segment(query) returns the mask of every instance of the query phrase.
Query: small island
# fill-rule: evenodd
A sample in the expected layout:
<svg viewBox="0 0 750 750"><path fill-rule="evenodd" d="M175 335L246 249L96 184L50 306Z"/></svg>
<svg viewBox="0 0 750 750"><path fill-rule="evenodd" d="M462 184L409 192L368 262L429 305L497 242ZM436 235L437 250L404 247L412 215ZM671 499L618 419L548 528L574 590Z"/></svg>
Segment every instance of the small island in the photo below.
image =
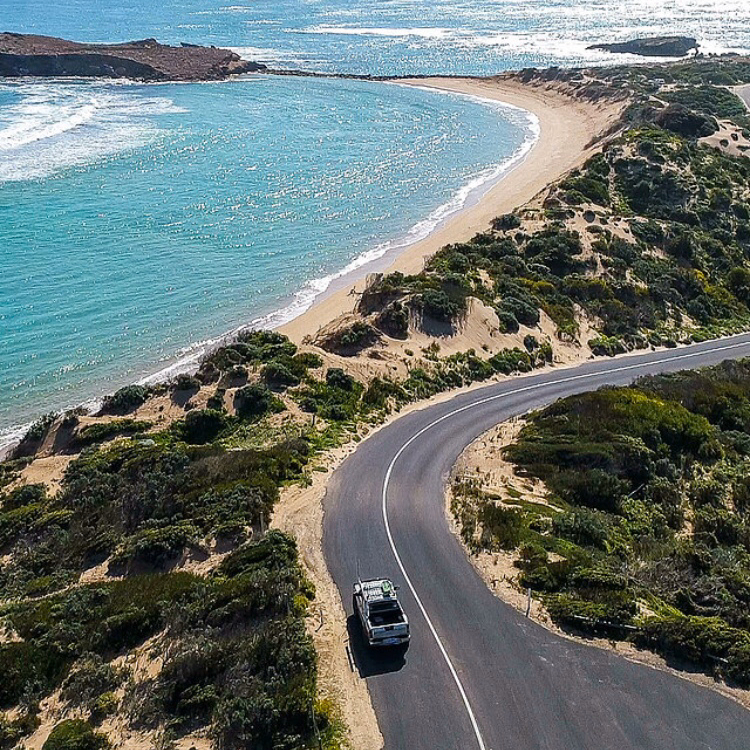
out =
<svg viewBox="0 0 750 750"><path fill-rule="evenodd" d="M238 74L264 71L267 67L259 63L244 60L236 53L226 49L183 44L179 46L166 45L150 39L108 45L79 43L52 37L0 32L0 77L69 77L126 78L145 82L222 80Z"/></svg>
<svg viewBox="0 0 750 750"><path fill-rule="evenodd" d="M693 51L697 52L699 44L695 38L686 36L660 36L656 37L639 38L624 42L592 45L587 48L591 50L598 50L624 54L633 54L648 57L684 57Z"/></svg>

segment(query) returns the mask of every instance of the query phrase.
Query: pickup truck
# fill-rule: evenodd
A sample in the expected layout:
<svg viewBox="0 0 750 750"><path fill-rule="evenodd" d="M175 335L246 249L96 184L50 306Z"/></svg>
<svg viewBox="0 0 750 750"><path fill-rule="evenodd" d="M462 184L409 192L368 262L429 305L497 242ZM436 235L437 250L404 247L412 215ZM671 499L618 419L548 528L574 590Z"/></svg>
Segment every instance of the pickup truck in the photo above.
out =
<svg viewBox="0 0 750 750"><path fill-rule="evenodd" d="M354 584L353 607L360 620L365 638L370 646L392 646L408 644L410 638L409 623L396 595L396 588L389 579L375 579L374 580L360 581Z"/></svg>

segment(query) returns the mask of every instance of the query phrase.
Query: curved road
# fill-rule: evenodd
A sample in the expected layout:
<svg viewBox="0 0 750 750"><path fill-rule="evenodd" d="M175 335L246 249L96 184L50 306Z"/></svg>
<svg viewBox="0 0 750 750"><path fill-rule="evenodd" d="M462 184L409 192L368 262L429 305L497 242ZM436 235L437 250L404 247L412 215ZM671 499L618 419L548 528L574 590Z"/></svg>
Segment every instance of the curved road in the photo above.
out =
<svg viewBox="0 0 750 750"><path fill-rule="evenodd" d="M723 696L661 671L635 664L606 651L581 645L552 634L495 597L474 570L447 525L444 510L444 482L463 448L497 423L549 403L561 397L606 385L625 385L640 376L714 364L726 359L750 356L750 334L687 347L606 361L593 361L578 367L507 380L404 416L363 442L332 476L325 502L324 545L327 562L346 606L356 668L367 680L387 750L746 750L750 745L750 712ZM359 571L363 577L390 576L401 588L400 595L412 624L412 640L407 652L368 654L351 612L351 587Z"/></svg>

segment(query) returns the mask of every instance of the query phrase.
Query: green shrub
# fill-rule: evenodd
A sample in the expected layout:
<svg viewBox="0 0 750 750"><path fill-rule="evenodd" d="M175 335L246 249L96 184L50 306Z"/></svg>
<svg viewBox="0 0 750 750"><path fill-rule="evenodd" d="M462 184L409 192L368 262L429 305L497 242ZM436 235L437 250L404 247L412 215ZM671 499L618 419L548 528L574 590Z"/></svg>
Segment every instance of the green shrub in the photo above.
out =
<svg viewBox="0 0 750 750"><path fill-rule="evenodd" d="M273 411L279 410L280 406L280 402L274 397L272 392L266 386L259 384L251 384L238 389L235 394L234 403L238 415L242 418L251 418L256 419L264 416Z"/></svg>
<svg viewBox="0 0 750 750"><path fill-rule="evenodd" d="M553 519L553 530L556 535L584 547L591 547L606 550L611 531L611 525L605 515L595 511L582 508L556 515Z"/></svg>
<svg viewBox="0 0 750 750"><path fill-rule="evenodd" d="M499 324L499 330L503 333L516 333L519 331L520 325L515 315L511 312L501 309L496 311Z"/></svg>
<svg viewBox="0 0 750 750"><path fill-rule="evenodd" d="M618 337L599 336L587 341L592 353L598 356L607 356L612 357L626 352L627 350L624 344Z"/></svg>
<svg viewBox="0 0 750 750"><path fill-rule="evenodd" d="M267 385L274 389L285 389L289 387L295 386L300 383L300 377L292 371L288 365L281 361L271 361L262 368L261 376Z"/></svg>
<svg viewBox="0 0 750 750"><path fill-rule="evenodd" d="M150 391L147 387L139 385L131 385L120 389L110 396L105 397L101 410L102 414L122 414L130 412L142 405L148 399Z"/></svg>
<svg viewBox="0 0 750 750"><path fill-rule="evenodd" d="M406 400L406 394L401 386L389 380L376 377L369 384L362 397L362 402L365 407L382 409L387 407L389 399L393 399L397 402L402 402Z"/></svg>
<svg viewBox="0 0 750 750"><path fill-rule="evenodd" d="M4 678L0 683L0 708L10 708L18 704L25 694L35 689L48 693L57 685L67 672L72 659L54 647L39 646L34 643L20 641L0 645L0 670Z"/></svg>
<svg viewBox="0 0 750 750"><path fill-rule="evenodd" d="M692 86L668 91L663 93L664 98L668 101L683 105L687 108L715 117L724 119L741 118L745 117L747 112L745 105L739 97L725 88L705 85L707 86Z"/></svg>
<svg viewBox="0 0 750 750"><path fill-rule="evenodd" d="M116 437L136 434L144 432L152 427L152 423L148 421L125 418L123 419L115 419L111 421L94 423L83 427L75 436L75 446L80 447L93 445Z"/></svg>
<svg viewBox="0 0 750 750"><path fill-rule="evenodd" d="M409 315L406 307L401 301L396 300L385 307L381 313L377 316L377 326L385 333L393 338L404 339L408 336L409 320Z"/></svg>
<svg viewBox="0 0 750 750"><path fill-rule="evenodd" d="M619 513L622 503L630 489L630 484L607 471L598 469L570 472L562 472L555 483L556 490L567 502L613 513Z"/></svg>
<svg viewBox="0 0 750 750"><path fill-rule="evenodd" d="M309 369L319 369L325 364L321 356L313 352L302 352L295 355L293 359L296 364L306 370Z"/></svg>
<svg viewBox="0 0 750 750"><path fill-rule="evenodd" d="M636 608L634 600L626 594L606 597L598 601L593 601L580 598L572 594L561 593L546 596L544 601L551 618L554 622L571 625L581 630L594 631L602 627L632 623Z"/></svg>
<svg viewBox="0 0 750 750"><path fill-rule="evenodd" d="M195 541L200 536L199 530L195 525L189 522L182 522L177 524L156 528L145 529L139 532L130 539L122 553L116 556L114 563L130 560L155 567L160 567L177 558L191 542Z"/></svg>
<svg viewBox="0 0 750 750"><path fill-rule="evenodd" d="M87 654L75 665L62 684L61 697L66 701L79 706L89 706L104 693L110 693L120 686L126 675L125 670L114 667L106 662L97 654Z"/></svg>
<svg viewBox="0 0 750 750"><path fill-rule="evenodd" d="M114 692L105 692L97 697L92 703L90 711L90 721L96 724L100 724L103 720L117 712L120 702L117 696Z"/></svg>
<svg viewBox="0 0 750 750"><path fill-rule="evenodd" d="M561 189L569 193L580 194L583 198L592 203L603 206L609 206L611 201L609 191L609 186L605 181L592 177L587 176L567 178L561 185Z"/></svg>
<svg viewBox="0 0 750 750"><path fill-rule="evenodd" d="M203 444L215 440L227 427L229 421L223 412L208 408L201 410L191 410L186 416L181 428L182 435L186 442L193 444Z"/></svg>
<svg viewBox="0 0 750 750"><path fill-rule="evenodd" d="M25 735L30 734L36 729L35 722L24 722L21 718L11 721L4 718L0 718L0 750L14 750L21 747L20 741Z"/></svg>
<svg viewBox="0 0 750 750"><path fill-rule="evenodd" d="M512 349L505 349L492 356L488 361L493 370L496 372L508 375L514 372L529 372L532 368L531 360L527 352L516 348Z"/></svg>
<svg viewBox="0 0 750 750"><path fill-rule="evenodd" d="M340 368L329 368L326 373L326 381L327 385L333 388L337 388L342 390L349 391L353 390L356 382L352 376L346 373Z"/></svg>
<svg viewBox="0 0 750 750"><path fill-rule="evenodd" d="M492 228L498 231L503 231L515 229L521 226L521 220L517 215L510 213L512 214L506 214L496 218L492 222Z"/></svg>
<svg viewBox="0 0 750 750"><path fill-rule="evenodd" d="M531 327L538 325L540 316L538 304L531 302L526 299L509 296L503 298L500 306L500 310L512 314L517 320L521 324Z"/></svg>
<svg viewBox="0 0 750 750"><path fill-rule="evenodd" d="M175 390L181 392L198 391L201 386L200 380L196 377L187 373L180 373L174 380L172 384Z"/></svg>
<svg viewBox="0 0 750 750"><path fill-rule="evenodd" d="M104 750L111 746L105 735L95 732L88 722L77 719L72 720L66 720L56 725L43 745L41 750Z"/></svg>
<svg viewBox="0 0 750 750"><path fill-rule="evenodd" d="M511 550L516 548L521 541L523 530L523 517L518 510L505 508L501 506L487 503L482 508L479 514L479 521L482 527L482 547L491 550Z"/></svg>
<svg viewBox="0 0 750 750"><path fill-rule="evenodd" d="M658 114L655 121L659 126L688 138L699 138L709 136L718 131L718 124L713 118L703 114L694 112L680 104L671 104Z"/></svg>
<svg viewBox="0 0 750 750"><path fill-rule="evenodd" d="M448 323L453 323L465 310L465 299L453 299L443 290L428 289L418 296L415 301L418 307L424 315L437 321Z"/></svg>
<svg viewBox="0 0 750 750"><path fill-rule="evenodd" d="M224 400L226 389L218 388L208 399L206 403L206 408L213 411L225 412L226 408Z"/></svg>

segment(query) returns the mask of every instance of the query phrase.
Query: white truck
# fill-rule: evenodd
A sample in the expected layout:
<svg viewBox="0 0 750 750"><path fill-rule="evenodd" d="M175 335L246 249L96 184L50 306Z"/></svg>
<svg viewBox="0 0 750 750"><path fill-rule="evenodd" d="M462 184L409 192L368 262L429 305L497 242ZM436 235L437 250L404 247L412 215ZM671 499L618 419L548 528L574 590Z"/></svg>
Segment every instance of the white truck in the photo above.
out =
<svg viewBox="0 0 750 750"><path fill-rule="evenodd" d="M364 635L370 646L394 646L407 644L410 638L409 623L396 595L396 588L389 579L375 579L364 581L360 580L354 584L353 605L361 623Z"/></svg>

